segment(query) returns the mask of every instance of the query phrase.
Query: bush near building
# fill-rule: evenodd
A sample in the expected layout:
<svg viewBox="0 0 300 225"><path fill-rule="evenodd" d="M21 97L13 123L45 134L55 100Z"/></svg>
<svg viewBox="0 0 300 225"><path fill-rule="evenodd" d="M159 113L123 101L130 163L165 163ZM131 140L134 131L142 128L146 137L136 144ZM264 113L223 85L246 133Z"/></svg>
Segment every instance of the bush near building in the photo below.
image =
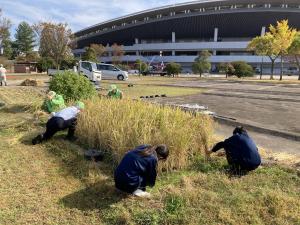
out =
<svg viewBox="0 0 300 225"><path fill-rule="evenodd" d="M125 100L118 100L100 98L87 101L84 112L79 117L77 129L77 133L83 143L85 143L91 148L96 148L106 151L112 158L115 163L120 161L126 152L136 146L143 144L150 144L152 145L164 143L169 147L170 153L170 157L165 162L161 164L160 170L167 170L169 171L188 167L192 161L193 158L200 155L210 147L213 130L213 122L209 116L197 114L196 116L191 113L186 113L179 109L173 109L169 107L162 107L140 101Z"/></svg>
<svg viewBox="0 0 300 225"><path fill-rule="evenodd" d="M238 78L245 77L250 77L254 75L254 73L253 69L250 65L243 61L236 61L231 63L234 69L234 71L232 75L236 75Z"/></svg>
<svg viewBox="0 0 300 225"><path fill-rule="evenodd" d="M227 78L229 77L227 76L234 75L235 70L232 64L230 63L220 63L218 66L218 71L222 73L225 73L226 77Z"/></svg>
<svg viewBox="0 0 300 225"><path fill-rule="evenodd" d="M177 63L171 62L172 63L168 63L165 68L165 72L166 71L168 75L172 75L174 78L174 76L179 74L182 70L181 65Z"/></svg>
<svg viewBox="0 0 300 225"><path fill-rule="evenodd" d="M47 69L53 68L55 67L55 63L53 59L49 57L41 57L37 62L37 68L39 72L46 72L49 70Z"/></svg>
<svg viewBox="0 0 300 225"><path fill-rule="evenodd" d="M93 96L97 93L96 92L94 85L89 81L89 79L83 76L71 71L67 71L57 74L51 79L49 89L56 92L57 93L63 95L64 99L67 101L73 101L91 98Z"/></svg>

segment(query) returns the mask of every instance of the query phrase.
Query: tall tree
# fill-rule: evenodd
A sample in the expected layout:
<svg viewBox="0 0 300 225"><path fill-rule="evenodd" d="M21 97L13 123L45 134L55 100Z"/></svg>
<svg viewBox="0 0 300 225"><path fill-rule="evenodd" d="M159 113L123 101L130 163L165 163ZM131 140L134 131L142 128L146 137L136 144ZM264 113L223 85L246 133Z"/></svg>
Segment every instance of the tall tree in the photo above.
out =
<svg viewBox="0 0 300 225"><path fill-rule="evenodd" d="M204 72L208 72L211 68L211 64L209 60L209 59L211 55L209 51L207 50L203 50L205 51L200 52L199 56L195 59L195 61L192 66L192 69L194 73L199 73L200 77L201 77Z"/></svg>
<svg viewBox="0 0 300 225"><path fill-rule="evenodd" d="M36 45L36 39L35 41L36 36L33 29L32 28L29 24L25 22L21 22L16 30L15 39L16 39L15 42L17 49L17 51L21 54L28 54L28 53L33 51L33 50Z"/></svg>
<svg viewBox="0 0 300 225"><path fill-rule="evenodd" d="M98 60L101 61L101 57L103 56L106 51L106 47L101 44L92 44L91 43L90 48L94 50L95 53Z"/></svg>
<svg viewBox="0 0 300 225"><path fill-rule="evenodd" d="M119 45L115 43L116 44L114 44L111 46L112 50L112 61L114 64L118 64L121 63L122 59L122 58L124 55L123 45Z"/></svg>
<svg viewBox="0 0 300 225"><path fill-rule="evenodd" d="M259 36L253 39L252 40L249 44L248 46L248 50L253 51L258 55L264 56L268 56L271 62L271 73L270 77L271 81L273 79L274 71L274 67L276 59L279 57L279 53L280 53L278 49L274 47L275 38L270 34L268 32L267 34L263 36Z"/></svg>
<svg viewBox="0 0 300 225"><path fill-rule="evenodd" d="M12 53L10 35L10 31L11 25L12 25L10 20L2 16L2 11L0 8L0 46L3 47L4 52L3 53L3 55L10 59ZM0 52L1 55L2 53L3 52Z"/></svg>
<svg viewBox="0 0 300 225"><path fill-rule="evenodd" d="M85 50L84 54L82 56L82 60L87 61L98 62L96 53L95 49L90 47L86 47Z"/></svg>
<svg viewBox="0 0 300 225"><path fill-rule="evenodd" d="M289 56L290 56L289 59L291 58L292 59L291 61L295 63L297 66L299 74L298 79L299 81L300 79L300 32L298 32L295 36L295 37L291 45L288 50Z"/></svg>
<svg viewBox="0 0 300 225"><path fill-rule="evenodd" d="M288 20L283 20L279 22L278 21L276 26L270 25L270 34L273 35L275 41L274 44L274 48L276 48L278 49L281 61L281 67L280 80L282 80L283 72L283 57L288 54L288 50L292 43L297 33L296 29L290 28L288 24Z"/></svg>
<svg viewBox="0 0 300 225"><path fill-rule="evenodd" d="M281 60L281 67L280 80L282 80L283 70L283 58L288 52L289 47L290 47L297 32L295 29L289 27L288 20L283 20L278 22L276 26L270 25L269 30L264 36L255 38L248 44L248 49L255 51L259 55L267 55L270 59L272 63L271 74L271 79L273 79L275 61L279 56Z"/></svg>
<svg viewBox="0 0 300 225"><path fill-rule="evenodd" d="M73 37L71 29L69 29L67 24L59 23L58 24L50 22L42 22L44 23L35 24L34 29L39 37L39 52L42 57L48 57L53 59L55 63L57 69L59 69L61 64L64 59L68 58L72 54L70 46L71 46Z"/></svg>

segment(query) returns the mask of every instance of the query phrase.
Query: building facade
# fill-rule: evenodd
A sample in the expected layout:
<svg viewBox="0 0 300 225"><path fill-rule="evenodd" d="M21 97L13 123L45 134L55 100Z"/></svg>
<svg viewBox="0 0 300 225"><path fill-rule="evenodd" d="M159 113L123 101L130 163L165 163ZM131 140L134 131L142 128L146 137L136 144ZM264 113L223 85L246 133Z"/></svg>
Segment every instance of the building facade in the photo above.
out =
<svg viewBox="0 0 300 225"><path fill-rule="evenodd" d="M300 30L300 0L201 0L162 7L140 12L98 24L79 31L75 33L77 45L77 49L73 51L75 55L79 56L85 52L84 48L94 44L101 44L107 47L108 53L106 57L101 57L101 61L108 62L112 62L112 50L111 46L115 43L123 46L125 53L122 59L123 62L134 62L139 59L148 62L162 63L175 62L182 64L184 71L190 72L192 64L200 51L204 50L208 50L212 53L211 60L213 69L221 62L246 61L254 67L260 67L263 62L265 74L270 72L270 61L267 57L257 56L252 52L247 51L247 46L250 40L256 36L263 35L267 32L270 24L274 24L278 21L285 19L289 19L289 25ZM275 72L279 72L279 64L275 67Z"/></svg>

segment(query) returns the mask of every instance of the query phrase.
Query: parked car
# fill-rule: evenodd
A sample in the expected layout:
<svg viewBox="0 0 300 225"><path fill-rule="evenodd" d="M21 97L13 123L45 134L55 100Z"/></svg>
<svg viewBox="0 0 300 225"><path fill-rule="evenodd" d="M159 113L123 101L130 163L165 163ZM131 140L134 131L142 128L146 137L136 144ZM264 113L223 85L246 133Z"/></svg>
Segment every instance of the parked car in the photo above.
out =
<svg viewBox="0 0 300 225"><path fill-rule="evenodd" d="M76 66L72 69L66 70L48 69L48 74L49 76L53 76L57 74L58 73L66 71L72 71L83 75L89 79L91 81L96 83L100 83L101 79L101 74L102 72L98 70L97 69L96 63L88 61L79 61L78 65L78 69Z"/></svg>
<svg viewBox="0 0 300 225"><path fill-rule="evenodd" d="M100 82L102 78L102 73L101 71L97 69L97 64L93 62L87 61L79 61L78 67L78 71L88 78L90 80L93 82Z"/></svg>
<svg viewBox="0 0 300 225"><path fill-rule="evenodd" d="M97 69L102 72L102 79L110 79L127 80L128 78L128 73L127 71L123 71L117 67L112 64L97 63Z"/></svg>

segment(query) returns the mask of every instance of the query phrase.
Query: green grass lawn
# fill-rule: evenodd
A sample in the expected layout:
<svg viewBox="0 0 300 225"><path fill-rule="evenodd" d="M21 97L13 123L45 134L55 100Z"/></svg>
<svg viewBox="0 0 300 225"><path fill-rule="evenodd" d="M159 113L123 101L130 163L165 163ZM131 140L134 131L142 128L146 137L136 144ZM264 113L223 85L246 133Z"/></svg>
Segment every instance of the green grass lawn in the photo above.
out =
<svg viewBox="0 0 300 225"><path fill-rule="evenodd" d="M159 174L157 185L149 190L152 195L152 199L140 199L125 195L115 190L113 180L113 169L110 162L103 162L96 164L85 161L82 156L83 148L76 144L63 140L64 133L60 133L52 140L42 145L34 146L30 144L31 139L38 133L42 131L41 120L34 117L25 106L41 98L41 94L32 88L12 89L0 89L0 101L7 103L5 107L0 109L0 224L64 224L68 225L73 224L79 225L92 224L122 224L159 225L188 224L192 225L207 224L230 224L234 225L247 224L264 224L277 225L288 224L295 225L300 224L300 174L294 169L289 169L276 165L261 168L241 178L231 177L225 172L226 166L224 158L215 156L210 163L199 157L188 170Z"/></svg>
<svg viewBox="0 0 300 225"><path fill-rule="evenodd" d="M179 87L159 86L157 85L152 83L147 85L143 84L136 84L135 83L133 87L128 87L128 83L109 81L104 81L101 86L105 89L99 92L102 94L107 94L110 84L116 84L118 88L124 92L125 97L132 98L139 98L140 96L159 95L165 94L168 96L177 96L190 95L194 94L201 93L203 90L199 88L187 88Z"/></svg>

